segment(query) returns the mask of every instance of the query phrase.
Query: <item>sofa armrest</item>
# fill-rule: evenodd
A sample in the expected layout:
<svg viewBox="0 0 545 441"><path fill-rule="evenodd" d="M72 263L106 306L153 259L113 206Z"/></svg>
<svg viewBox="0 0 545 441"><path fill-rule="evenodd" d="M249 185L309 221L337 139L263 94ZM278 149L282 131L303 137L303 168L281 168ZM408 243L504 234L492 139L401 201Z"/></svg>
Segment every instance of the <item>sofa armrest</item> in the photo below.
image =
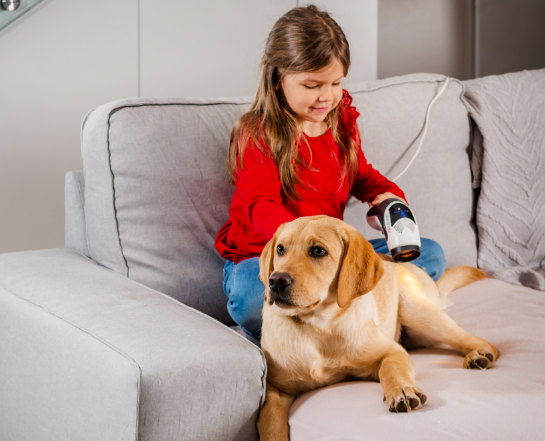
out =
<svg viewBox="0 0 545 441"><path fill-rule="evenodd" d="M0 254L0 425L3 429L2 440L149 440L252 440L258 438L255 422L264 397L266 365L261 351L238 334L211 318L167 296L98 265L88 258L69 249L48 249L35 251Z"/></svg>
<svg viewBox="0 0 545 441"><path fill-rule="evenodd" d="M86 223L84 207L84 192L85 182L83 169L78 171L68 171L65 177L65 248L71 249L86 256L90 256L87 240L86 231Z"/></svg>

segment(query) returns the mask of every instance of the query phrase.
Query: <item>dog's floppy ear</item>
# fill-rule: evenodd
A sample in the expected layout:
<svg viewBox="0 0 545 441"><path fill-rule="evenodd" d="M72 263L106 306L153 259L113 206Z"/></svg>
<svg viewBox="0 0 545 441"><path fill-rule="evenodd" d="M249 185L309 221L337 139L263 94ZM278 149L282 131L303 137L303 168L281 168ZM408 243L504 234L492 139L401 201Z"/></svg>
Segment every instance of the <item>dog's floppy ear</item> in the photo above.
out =
<svg viewBox="0 0 545 441"><path fill-rule="evenodd" d="M364 294L372 290L376 285L384 273L384 269L382 261L369 242L353 227L343 228L340 232L344 245L344 253L341 261L338 280L337 304L342 308L355 298Z"/></svg>
<svg viewBox="0 0 545 441"><path fill-rule="evenodd" d="M281 226L279 226L275 234L272 239L268 242L263 250L259 260L260 269L258 278L265 284L265 290L268 286L268 281L271 274L274 270L274 266L273 263L277 240L279 233L282 228L283 223Z"/></svg>
<svg viewBox="0 0 545 441"><path fill-rule="evenodd" d="M276 235L268 242L263 250L259 260L259 265L260 269L259 274L259 278L264 284L266 288L268 285L268 280L271 274L274 270L273 265L274 252L276 241Z"/></svg>

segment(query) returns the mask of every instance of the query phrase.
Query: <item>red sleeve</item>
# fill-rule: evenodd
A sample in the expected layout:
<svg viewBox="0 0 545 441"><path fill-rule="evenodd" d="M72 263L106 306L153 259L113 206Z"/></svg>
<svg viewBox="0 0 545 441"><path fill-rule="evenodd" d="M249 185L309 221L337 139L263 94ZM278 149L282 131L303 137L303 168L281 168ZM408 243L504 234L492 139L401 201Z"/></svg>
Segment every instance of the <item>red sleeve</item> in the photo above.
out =
<svg viewBox="0 0 545 441"><path fill-rule="evenodd" d="M358 170L353 183L350 193L362 202L371 202L376 196L385 192L390 192L406 200L406 198L402 190L394 183L390 181L376 170L369 164L364 156L360 146L358 157Z"/></svg>
<svg viewBox="0 0 545 441"><path fill-rule="evenodd" d="M239 170L237 174L237 183L244 201L245 214L256 232L263 235L269 240L273 237L277 229L281 224L295 220L294 216L285 209L282 203L281 184L277 167L274 161L263 153L258 147L252 143L244 150L243 161L243 170Z"/></svg>

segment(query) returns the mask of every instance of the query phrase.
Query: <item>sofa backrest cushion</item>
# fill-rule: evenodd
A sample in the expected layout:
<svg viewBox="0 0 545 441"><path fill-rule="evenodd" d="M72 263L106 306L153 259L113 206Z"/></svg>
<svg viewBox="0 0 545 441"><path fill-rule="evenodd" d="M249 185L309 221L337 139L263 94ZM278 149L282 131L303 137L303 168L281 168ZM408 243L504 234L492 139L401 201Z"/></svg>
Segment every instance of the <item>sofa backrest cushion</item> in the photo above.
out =
<svg viewBox="0 0 545 441"><path fill-rule="evenodd" d="M216 233L227 219L234 187L229 184L226 168L226 155L230 131L237 118L248 109L251 98L215 99L142 99L119 100L96 108L86 116L82 129L82 148L85 182L84 203L87 241L90 257L97 262L133 280L160 291L225 323L231 322L226 309L227 298L222 289L222 270L224 262L213 246ZM467 113L460 99L463 87L454 80L432 110L427 137L419 157L399 182L416 214L422 236L437 240L444 246L449 264L475 264L475 236L470 224L472 199L470 170L465 150L470 139ZM363 135L364 152L378 170L391 177L412 155L416 146L407 149L422 127L427 105L437 91L443 76L419 74L362 84L352 88L354 103L362 115L359 119ZM376 233L368 228L365 221L366 206L352 199L345 213L345 220L356 227L368 238L377 237ZM399 161L394 170L389 169Z"/></svg>
<svg viewBox="0 0 545 441"><path fill-rule="evenodd" d="M463 85L459 80L450 79L448 86L430 110L427 132L419 154L409 168L396 182L404 192L418 222L421 236L432 239L440 243L445 251L448 267L460 265L476 265L476 230L473 217L473 194L468 152L470 137L470 122L463 96ZM421 139L427 108L444 83L445 76L430 74L413 74L352 86L351 91L353 103L361 114L358 120L362 136L362 149L368 161L385 176L392 180L399 175L414 156ZM354 226L368 239L383 237L381 233L370 228L366 221L367 206L352 198L348 202L344 220Z"/></svg>
<svg viewBox="0 0 545 441"><path fill-rule="evenodd" d="M478 264L492 277L511 283L545 291L545 198L545 68L490 76L465 82L465 95L471 116L477 126L473 142L472 167L475 172L474 187L480 187L476 218L479 235Z"/></svg>
<svg viewBox="0 0 545 441"><path fill-rule="evenodd" d="M97 262L127 277L166 294L223 322L231 322L226 307L226 297L222 289L222 270L224 261L214 248L214 239L219 228L227 219L234 188L228 182L226 167L226 151L231 129L235 121L249 106L249 99L215 100L167 99L134 99L116 101L93 110L85 119L82 131L82 151L84 164L86 228L90 257Z"/></svg>

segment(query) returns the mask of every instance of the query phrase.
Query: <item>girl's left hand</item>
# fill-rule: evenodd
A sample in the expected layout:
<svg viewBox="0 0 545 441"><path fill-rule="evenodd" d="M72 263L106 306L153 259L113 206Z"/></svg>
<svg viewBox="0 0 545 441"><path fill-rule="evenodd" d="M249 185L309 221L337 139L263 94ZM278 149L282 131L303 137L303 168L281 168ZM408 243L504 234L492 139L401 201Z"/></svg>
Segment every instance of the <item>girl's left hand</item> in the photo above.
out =
<svg viewBox="0 0 545 441"><path fill-rule="evenodd" d="M402 198L390 192L387 192L380 194L375 197L374 200L369 203L371 207L379 204L384 200L390 198L394 198L399 199L406 203L408 206L408 203Z"/></svg>

